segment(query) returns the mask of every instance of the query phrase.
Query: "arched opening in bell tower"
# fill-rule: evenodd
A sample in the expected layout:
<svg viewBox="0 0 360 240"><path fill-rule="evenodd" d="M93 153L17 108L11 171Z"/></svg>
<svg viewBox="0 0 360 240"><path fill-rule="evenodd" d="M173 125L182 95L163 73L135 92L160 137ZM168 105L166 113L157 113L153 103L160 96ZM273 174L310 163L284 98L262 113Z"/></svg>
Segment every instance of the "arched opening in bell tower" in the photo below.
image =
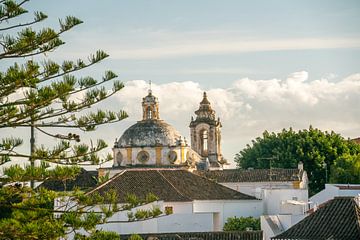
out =
<svg viewBox="0 0 360 240"><path fill-rule="evenodd" d="M207 130L203 130L200 134L201 142L201 152L202 154L200 155L207 156L208 154L208 132Z"/></svg>
<svg viewBox="0 0 360 240"><path fill-rule="evenodd" d="M153 114L151 107L147 107L147 119L152 119L152 112Z"/></svg>

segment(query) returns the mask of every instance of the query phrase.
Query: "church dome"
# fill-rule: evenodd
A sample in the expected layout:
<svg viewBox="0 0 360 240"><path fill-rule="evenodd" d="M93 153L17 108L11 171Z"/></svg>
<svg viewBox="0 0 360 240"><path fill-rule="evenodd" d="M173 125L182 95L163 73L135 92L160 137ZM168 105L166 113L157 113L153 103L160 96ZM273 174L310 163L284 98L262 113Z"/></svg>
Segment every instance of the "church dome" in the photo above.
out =
<svg viewBox="0 0 360 240"><path fill-rule="evenodd" d="M177 130L173 127L164 121L160 120L150 119L152 120L146 120L140 121L128 128L117 142L117 147L140 147L163 146L175 146L177 141L182 137Z"/></svg>

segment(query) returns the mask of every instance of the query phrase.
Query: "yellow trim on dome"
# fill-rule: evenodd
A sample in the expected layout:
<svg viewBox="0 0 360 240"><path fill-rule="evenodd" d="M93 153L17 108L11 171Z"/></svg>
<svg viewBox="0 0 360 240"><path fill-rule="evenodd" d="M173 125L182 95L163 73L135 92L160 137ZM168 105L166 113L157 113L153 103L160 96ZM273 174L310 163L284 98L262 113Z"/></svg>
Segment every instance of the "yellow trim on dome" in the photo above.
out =
<svg viewBox="0 0 360 240"><path fill-rule="evenodd" d="M126 148L127 152L127 162L128 164L132 164L132 148Z"/></svg>
<svg viewBox="0 0 360 240"><path fill-rule="evenodd" d="M162 147L155 147L156 153L156 165L161 165L162 153Z"/></svg>
<svg viewBox="0 0 360 240"><path fill-rule="evenodd" d="M182 146L181 145L180 152L181 158L181 162L179 163L181 163L185 162L185 158L184 157L185 153L184 149L186 149Z"/></svg>

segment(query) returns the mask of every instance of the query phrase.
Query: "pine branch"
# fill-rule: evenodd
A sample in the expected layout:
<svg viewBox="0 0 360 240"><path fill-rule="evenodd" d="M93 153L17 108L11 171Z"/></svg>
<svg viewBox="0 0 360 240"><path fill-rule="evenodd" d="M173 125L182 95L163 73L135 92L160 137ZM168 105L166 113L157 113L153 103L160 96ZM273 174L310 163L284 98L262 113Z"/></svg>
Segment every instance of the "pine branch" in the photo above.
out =
<svg viewBox="0 0 360 240"><path fill-rule="evenodd" d="M116 92L112 92L108 95L104 96L100 99L92 100L90 103L87 99L81 103L77 103L76 106L69 109L68 108L64 108L58 109L58 112L53 111L51 115L47 113L40 114L36 116L31 112L35 111L31 109L25 112L6 118L0 118L0 123L6 123L4 124L0 124L0 128L14 127L21 126L28 126L28 125L32 120L28 117L33 115L33 119L36 123L36 121L43 121L43 120L61 116L66 114L69 113L76 112L89 107L93 105L110 97L115 94L118 90L116 90ZM45 124L41 125L45 127ZM20 120L25 120L23 121ZM10 123L7 122L12 122Z"/></svg>
<svg viewBox="0 0 360 240"><path fill-rule="evenodd" d="M7 20L11 19L25 13L27 13L27 11L21 8L20 8L24 3L30 1L28 0L24 0L18 4L17 5L15 1L2 1L1 3L5 5L9 8L10 7L17 10L18 11L14 11L13 15L12 13L11 15L9 11L7 11L4 15L0 16L0 23Z"/></svg>
<svg viewBox="0 0 360 240"><path fill-rule="evenodd" d="M47 18L47 16L41 12L36 12L35 15L35 17L33 21L31 22L26 23L22 23L15 25L4 28L0 28L0 31L10 30L11 29L21 27L29 26L39 22L42 21Z"/></svg>
<svg viewBox="0 0 360 240"><path fill-rule="evenodd" d="M21 45L17 47L15 43L20 44L22 39L20 38L16 43L16 40L8 37L8 43L13 43L6 47L11 49L6 52L0 54L0 59L8 58L12 58L25 57L37 55L43 53L48 52L65 43L58 38L61 34L69 30L79 24L83 23L82 21L74 17L68 16L65 21L65 23L60 22L61 27L60 31L56 32L50 29L46 29L47 31L40 32L41 35L36 37L40 39L32 39L31 43L27 43L21 47ZM35 33L29 27L22 32L23 36L29 37L30 35L32 38ZM29 53L36 49L40 49L40 51L33 53ZM42 39L42 35L44 35L44 39ZM12 47L15 50L11 50ZM53 44L53 46L50 45Z"/></svg>

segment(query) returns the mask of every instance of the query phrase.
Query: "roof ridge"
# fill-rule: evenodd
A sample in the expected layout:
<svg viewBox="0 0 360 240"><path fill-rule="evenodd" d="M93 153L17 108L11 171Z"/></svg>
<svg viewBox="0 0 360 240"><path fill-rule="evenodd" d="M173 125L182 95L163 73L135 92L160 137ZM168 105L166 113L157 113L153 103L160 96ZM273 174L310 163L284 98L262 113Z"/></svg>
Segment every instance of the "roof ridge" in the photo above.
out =
<svg viewBox="0 0 360 240"><path fill-rule="evenodd" d="M86 195L90 194L101 188L106 185L110 183L111 182L112 182L127 171L128 170L124 170L118 173L107 181L101 184L95 188L90 191L84 194Z"/></svg>
<svg viewBox="0 0 360 240"><path fill-rule="evenodd" d="M168 183L171 185L169 186L172 186L174 190L180 194L181 196L190 200L194 200L186 196L177 189L164 175L160 172L162 170L156 170L156 172L158 172L161 177ZM180 169L179 171L181 171Z"/></svg>

